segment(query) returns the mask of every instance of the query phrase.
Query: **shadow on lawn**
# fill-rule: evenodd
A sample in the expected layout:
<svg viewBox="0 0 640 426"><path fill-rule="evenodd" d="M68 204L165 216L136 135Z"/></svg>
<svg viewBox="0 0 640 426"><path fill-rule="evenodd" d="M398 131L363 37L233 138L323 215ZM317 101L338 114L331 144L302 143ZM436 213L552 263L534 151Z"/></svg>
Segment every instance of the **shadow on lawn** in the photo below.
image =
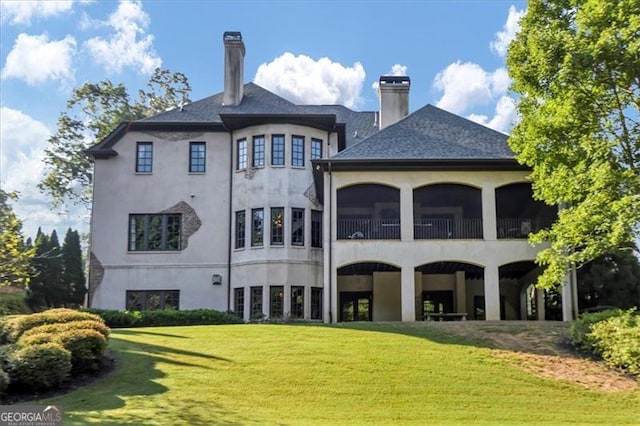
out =
<svg viewBox="0 0 640 426"><path fill-rule="evenodd" d="M127 335L149 335L166 337L177 338L181 338L185 339L189 337L183 335L164 333L149 331L144 331L137 329L116 329L118 334Z"/></svg>

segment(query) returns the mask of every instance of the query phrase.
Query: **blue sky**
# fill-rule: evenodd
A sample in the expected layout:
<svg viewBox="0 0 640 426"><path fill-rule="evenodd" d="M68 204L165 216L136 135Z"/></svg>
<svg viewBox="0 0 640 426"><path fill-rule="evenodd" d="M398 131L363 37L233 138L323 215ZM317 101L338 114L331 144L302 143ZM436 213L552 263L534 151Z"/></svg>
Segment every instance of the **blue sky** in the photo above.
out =
<svg viewBox="0 0 640 426"><path fill-rule="evenodd" d="M0 155L0 185L4 190L21 192L21 200L13 207L24 222L23 235L32 237L39 225L48 233L54 228L63 233L68 226L88 232L88 212L81 208L51 209L47 198L35 188L44 173L42 159L47 137L56 130L56 120L75 86L106 79L126 85L131 95L144 86L156 65L186 74L192 87L191 100L196 100L222 91L223 79L223 31L241 31L246 48L245 81L255 82L296 103L342 104L357 110L378 110L375 83L381 74L409 75L411 79L410 107L412 111L430 103L507 133L517 119L508 90L509 80L505 67L505 49L517 29L517 21L527 6L523 1L434 1L392 2L342 1L308 2L118 1L0 1Z"/></svg>

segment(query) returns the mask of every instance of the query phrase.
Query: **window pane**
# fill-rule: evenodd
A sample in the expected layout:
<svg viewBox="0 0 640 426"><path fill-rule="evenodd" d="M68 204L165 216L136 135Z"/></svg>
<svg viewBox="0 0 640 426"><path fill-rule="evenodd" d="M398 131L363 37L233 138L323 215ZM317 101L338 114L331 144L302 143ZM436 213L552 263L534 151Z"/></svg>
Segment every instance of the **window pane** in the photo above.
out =
<svg viewBox="0 0 640 426"><path fill-rule="evenodd" d="M304 287L300 286L292 286L291 289L291 308L290 306L291 317L296 318L304 318Z"/></svg>
<svg viewBox="0 0 640 426"><path fill-rule="evenodd" d="M311 213L311 247L322 248L322 211L312 210Z"/></svg>
<svg viewBox="0 0 640 426"><path fill-rule="evenodd" d="M246 139L241 139L237 141L237 170L246 169L247 165L247 143Z"/></svg>
<svg viewBox="0 0 640 426"><path fill-rule="evenodd" d="M181 244L181 216L178 214L171 215L167 215L166 218L167 222L166 227L166 246L163 248L166 250L180 250Z"/></svg>
<svg viewBox="0 0 640 426"><path fill-rule="evenodd" d="M265 158L265 151L264 136L255 136L253 139L253 167L263 167Z"/></svg>
<svg viewBox="0 0 640 426"><path fill-rule="evenodd" d="M163 309L166 310L179 310L179 291L175 290L165 291L163 293L164 298Z"/></svg>
<svg viewBox="0 0 640 426"><path fill-rule="evenodd" d="M270 318L279 318L283 316L283 298L284 286L270 286Z"/></svg>
<svg viewBox="0 0 640 426"><path fill-rule="evenodd" d="M322 306L323 288L311 288L311 319L322 319Z"/></svg>
<svg viewBox="0 0 640 426"><path fill-rule="evenodd" d="M237 211L236 214L236 239L235 248L245 248L245 234L246 230L245 215L245 211Z"/></svg>
<svg viewBox="0 0 640 426"><path fill-rule="evenodd" d="M264 214L263 209L252 209L252 246L263 246L263 236Z"/></svg>
<svg viewBox="0 0 640 426"><path fill-rule="evenodd" d="M322 157L322 140L316 139L311 139L311 160L317 159L321 159Z"/></svg>
<svg viewBox="0 0 640 426"><path fill-rule="evenodd" d="M251 319L258 319L263 317L263 307L262 309L263 302L262 287L251 287L250 304L251 302Z"/></svg>
<svg viewBox="0 0 640 426"><path fill-rule="evenodd" d="M244 288L235 288L234 291L234 311L238 317L244 319Z"/></svg>
<svg viewBox="0 0 640 426"><path fill-rule="evenodd" d="M152 142L137 142L136 167L136 172L141 173L152 173L152 149L153 147Z"/></svg>
<svg viewBox="0 0 640 426"><path fill-rule="evenodd" d="M130 218L129 248L130 251L136 251L145 250L145 216L137 215L131 215Z"/></svg>
<svg viewBox="0 0 640 426"><path fill-rule="evenodd" d="M296 208L292 208L291 231L291 244L295 246L304 246L304 209Z"/></svg>
<svg viewBox="0 0 640 426"><path fill-rule="evenodd" d="M145 291L146 297L145 310L159 310L162 308L161 301L161 291Z"/></svg>
<svg viewBox="0 0 640 426"><path fill-rule="evenodd" d="M132 310L139 311L144 310L144 293L140 291L126 291L126 310Z"/></svg>
<svg viewBox="0 0 640 426"><path fill-rule="evenodd" d="M162 250L162 241L163 219L162 215L149 215L148 218L148 225L147 248L149 250Z"/></svg>
<svg viewBox="0 0 640 426"><path fill-rule="evenodd" d="M272 147L271 151L272 161L271 160L272 165L285 165L285 139L284 135L272 135Z"/></svg>
<svg viewBox="0 0 640 426"><path fill-rule="evenodd" d="M175 250L181 250L181 237L182 233L181 224L181 214L173 214L139 215L130 215L129 222L129 251Z"/></svg>
<svg viewBox="0 0 640 426"><path fill-rule="evenodd" d="M190 166L189 171L195 173L201 173L205 171L206 146L204 142L190 142Z"/></svg>
<svg viewBox="0 0 640 426"><path fill-rule="evenodd" d="M304 136L292 136L292 166L304 167Z"/></svg>
<svg viewBox="0 0 640 426"><path fill-rule="evenodd" d="M275 207L271 209L271 245L283 245L284 243L283 233L284 211L284 207Z"/></svg>

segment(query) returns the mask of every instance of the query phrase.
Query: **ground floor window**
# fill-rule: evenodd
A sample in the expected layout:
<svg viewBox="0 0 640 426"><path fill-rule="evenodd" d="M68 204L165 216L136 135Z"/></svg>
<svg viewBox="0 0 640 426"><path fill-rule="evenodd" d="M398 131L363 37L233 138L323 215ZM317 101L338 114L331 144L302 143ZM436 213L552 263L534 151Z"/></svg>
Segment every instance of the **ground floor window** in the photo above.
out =
<svg viewBox="0 0 640 426"><path fill-rule="evenodd" d="M279 318L283 316L283 296L284 290L283 286L270 286L270 307L269 314L270 318Z"/></svg>
<svg viewBox="0 0 640 426"><path fill-rule="evenodd" d="M304 318L304 286L291 286L291 299L290 314L292 318Z"/></svg>
<svg viewBox="0 0 640 426"><path fill-rule="evenodd" d="M323 297L323 288L311 287L311 313L310 318L313 319L321 320L323 311L322 303Z"/></svg>
<svg viewBox="0 0 640 426"><path fill-rule="evenodd" d="M244 288L235 288L234 291L234 311L239 318L244 319Z"/></svg>
<svg viewBox="0 0 640 426"><path fill-rule="evenodd" d="M259 319L263 317L263 291L262 287L251 287L250 302L251 307L250 314L250 319Z"/></svg>
<svg viewBox="0 0 640 426"><path fill-rule="evenodd" d="M125 306L127 310L135 311L150 310L179 310L179 290L131 290L126 292L126 302Z"/></svg>

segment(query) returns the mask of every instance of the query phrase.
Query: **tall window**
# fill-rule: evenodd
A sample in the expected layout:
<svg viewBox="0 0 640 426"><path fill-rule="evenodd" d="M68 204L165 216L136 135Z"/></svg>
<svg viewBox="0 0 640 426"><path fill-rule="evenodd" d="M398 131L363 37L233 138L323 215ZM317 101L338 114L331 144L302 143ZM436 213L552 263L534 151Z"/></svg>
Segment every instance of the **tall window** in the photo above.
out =
<svg viewBox="0 0 640 426"><path fill-rule="evenodd" d="M283 316L283 300L284 286L270 286L270 311L269 318L279 318Z"/></svg>
<svg viewBox="0 0 640 426"><path fill-rule="evenodd" d="M296 318L304 318L304 286L291 286L291 300L290 313L291 317Z"/></svg>
<svg viewBox="0 0 640 426"><path fill-rule="evenodd" d="M181 214L131 214L129 217L129 251L176 251L181 249Z"/></svg>
<svg viewBox="0 0 640 426"><path fill-rule="evenodd" d="M312 210L311 213L311 247L322 248L322 241L323 237L322 232L322 211Z"/></svg>
<svg viewBox="0 0 640 426"><path fill-rule="evenodd" d="M322 157L322 149L323 141L319 139L316 139L312 138L311 141L311 160L317 159L321 159Z"/></svg>
<svg viewBox="0 0 640 426"><path fill-rule="evenodd" d="M284 217L284 207L272 207L271 210L271 245L283 245L284 243L283 229Z"/></svg>
<svg viewBox="0 0 640 426"><path fill-rule="evenodd" d="M264 215L264 212L262 208L258 209L252 209L252 214L251 237L251 246L262 246L263 244Z"/></svg>
<svg viewBox="0 0 640 426"><path fill-rule="evenodd" d="M241 170L246 169L247 165L247 142L246 137L237 141L237 160L236 169Z"/></svg>
<svg viewBox="0 0 640 426"><path fill-rule="evenodd" d="M265 141L264 136L253 136L253 152L252 167L264 167L265 157Z"/></svg>
<svg viewBox="0 0 640 426"><path fill-rule="evenodd" d="M285 164L285 135L272 135L271 140L271 164L275 166L281 166Z"/></svg>
<svg viewBox="0 0 640 426"><path fill-rule="evenodd" d="M304 246L304 209L298 208L292 208L291 225L291 244L294 246Z"/></svg>
<svg viewBox="0 0 640 426"><path fill-rule="evenodd" d="M300 167L304 166L304 136L292 136L292 166Z"/></svg>
<svg viewBox="0 0 640 426"><path fill-rule="evenodd" d="M127 310L131 311L154 310L179 310L179 290L156 290L134 291L128 290L126 293L126 301L125 306Z"/></svg>
<svg viewBox="0 0 640 426"><path fill-rule="evenodd" d="M323 298L323 288L313 287L311 289L311 312L310 319L317 319L321 320L323 312L322 302Z"/></svg>
<svg viewBox="0 0 640 426"><path fill-rule="evenodd" d="M250 312L250 319L258 319L263 317L263 289L260 285L256 287L251 287L250 300L251 307Z"/></svg>
<svg viewBox="0 0 640 426"><path fill-rule="evenodd" d="M244 210L235 212L235 220L236 218L235 227L235 249L245 248L246 221L246 215Z"/></svg>
<svg viewBox="0 0 640 426"><path fill-rule="evenodd" d="M194 173L204 173L205 169L206 147L205 142L190 142L189 172Z"/></svg>
<svg viewBox="0 0 640 426"><path fill-rule="evenodd" d="M136 173L152 173L153 146L152 142L137 142L136 151Z"/></svg>
<svg viewBox="0 0 640 426"><path fill-rule="evenodd" d="M235 288L234 291L234 311L236 315L240 318L244 319L244 288Z"/></svg>

